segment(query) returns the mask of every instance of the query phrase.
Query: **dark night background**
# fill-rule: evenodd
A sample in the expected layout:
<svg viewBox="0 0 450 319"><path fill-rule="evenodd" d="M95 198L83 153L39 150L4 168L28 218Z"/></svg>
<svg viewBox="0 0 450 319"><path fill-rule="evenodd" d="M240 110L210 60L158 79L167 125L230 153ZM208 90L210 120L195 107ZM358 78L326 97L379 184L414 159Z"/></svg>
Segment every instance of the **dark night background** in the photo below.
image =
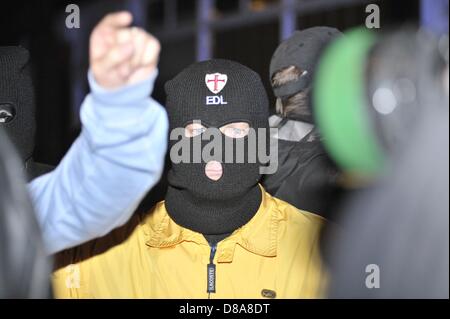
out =
<svg viewBox="0 0 450 319"><path fill-rule="evenodd" d="M78 107L88 89L85 77L88 66L88 38L90 31L104 14L111 11L129 8L129 1L114 0L102 1L60 1L40 0L28 1L19 0L15 1L2 1L0 5L0 45L21 45L30 50L31 55L36 95L37 119L37 132L34 158L38 161L54 165L59 162L79 132ZM232 19L239 8L239 0L216 0L212 21L218 21L223 17L231 17L230 23L218 24L212 34L212 56L235 60L251 67L260 74L268 88L268 69L271 55L279 43L279 17L275 15L268 15L262 19L248 20ZM153 96L164 105L163 83L196 60L196 0L178 0L174 9L176 15L171 15L163 1L149 0L144 14L145 28L160 39L162 46L161 58L159 67L160 73ZM329 0L329 6L325 4L318 9L300 13L297 18L297 29L320 25L328 25L344 30L364 23L366 17L365 8L368 3L377 3L381 10L381 29L394 25L409 23L417 24L419 20L419 0L405 1L382 0L378 1L337 1ZM81 29L65 29L65 7L71 3L79 4L81 16ZM264 8L277 5L278 0L261 1L248 0L253 11L264 11ZM273 96L269 93L273 103ZM302 0L308 2L315 0Z"/></svg>

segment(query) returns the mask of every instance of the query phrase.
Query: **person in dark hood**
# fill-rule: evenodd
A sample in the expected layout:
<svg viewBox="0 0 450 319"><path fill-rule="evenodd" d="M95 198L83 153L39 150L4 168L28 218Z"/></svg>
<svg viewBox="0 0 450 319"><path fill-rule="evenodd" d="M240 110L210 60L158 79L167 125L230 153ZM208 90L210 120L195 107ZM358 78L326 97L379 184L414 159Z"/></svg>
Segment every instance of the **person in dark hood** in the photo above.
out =
<svg viewBox="0 0 450 319"><path fill-rule="evenodd" d="M326 149L345 173L365 181L365 188L347 197L338 213L341 230L329 229L324 236L324 255L328 262L331 275L329 298L449 298L449 143L448 34L439 39L423 30L404 28L376 34L365 28L359 28L349 32L327 49L319 65L315 82L315 111L317 123L323 135ZM347 81L340 81L344 72Z"/></svg>
<svg viewBox="0 0 450 319"><path fill-rule="evenodd" d="M297 31L288 39L280 44L273 55L270 66L270 79L276 99L276 114L269 118L270 126L279 130L270 137L278 143L278 169L276 173L264 177L262 183L269 193L301 209L313 212L328 218L332 199L337 190L336 185L339 173L336 167L327 155L322 146L321 138L316 129L313 117L311 103L312 81L317 63L324 48L341 34L337 29L326 27L315 27L299 31Z"/></svg>

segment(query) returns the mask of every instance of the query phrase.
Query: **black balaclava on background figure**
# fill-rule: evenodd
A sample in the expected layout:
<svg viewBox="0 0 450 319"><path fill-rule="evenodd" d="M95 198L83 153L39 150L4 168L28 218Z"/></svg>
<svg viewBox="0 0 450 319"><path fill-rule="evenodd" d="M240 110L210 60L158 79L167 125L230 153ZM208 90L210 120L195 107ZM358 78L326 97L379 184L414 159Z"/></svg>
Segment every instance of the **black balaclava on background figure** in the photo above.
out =
<svg viewBox="0 0 450 319"><path fill-rule="evenodd" d="M222 163L223 174L219 180L213 181L205 175L205 163L202 158L201 163L173 163L168 176L169 185L165 203L168 213L175 222L184 227L203 234L210 243L219 241L249 221L255 214L260 206L262 195L258 183L261 176L259 170L261 163L248 163L248 136L243 138L245 142L245 163L225 163L224 159L218 161ZM195 120L200 120L202 125L208 128L218 128L233 122L248 122L252 129L268 128L268 98L259 75L248 68L235 62L224 60L211 60L191 65L166 84L167 99L166 104L171 129L184 127ZM217 80L223 80L225 85L220 92L213 93L206 85L207 79L213 79L217 73ZM207 98L213 96L227 104L207 105ZM189 138L191 144L199 138L202 148L210 141L201 141L202 135ZM222 147L226 140L231 138L222 134ZM171 147L178 141L170 141Z"/></svg>
<svg viewBox="0 0 450 319"><path fill-rule="evenodd" d="M19 47L11 46L9 47L0 47L0 125L4 130L17 150L19 155L26 170L27 176L30 180L48 171L52 168L43 164L39 164L33 161L32 154L34 149L35 123L35 103L34 90L32 81L29 61L30 57L29 53L25 48Z"/></svg>

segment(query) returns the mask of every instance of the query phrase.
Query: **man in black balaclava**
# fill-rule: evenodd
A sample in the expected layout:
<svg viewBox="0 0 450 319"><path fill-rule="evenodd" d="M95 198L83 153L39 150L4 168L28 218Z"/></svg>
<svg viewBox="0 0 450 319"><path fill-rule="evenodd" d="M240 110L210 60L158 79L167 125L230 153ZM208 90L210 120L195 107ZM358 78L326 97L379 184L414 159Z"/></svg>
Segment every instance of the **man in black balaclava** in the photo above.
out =
<svg viewBox="0 0 450 319"><path fill-rule="evenodd" d="M313 118L311 103L312 80L316 66L325 47L341 34L337 29L326 27L314 27L300 31L297 31L288 39L280 44L273 55L270 66L270 77L274 93L276 97L276 114L269 118L270 127L278 128L278 132L271 135L272 141L276 140L278 144L278 171L274 174L265 176L262 182L267 191L273 195L290 203L298 208L313 212L325 217L329 218L330 203L337 190L335 186L338 175L337 170L323 149L319 134L316 130Z"/></svg>
<svg viewBox="0 0 450 319"><path fill-rule="evenodd" d="M206 163L185 163L173 164L168 176L169 186L166 198L166 204L169 214L176 223L201 233L210 238L215 237L222 239L251 219L258 209L261 201L261 190L258 184L260 177L259 169L260 163L226 163L223 158L218 160L221 164L216 165L215 170L224 170L220 180L214 181L205 174ZM166 85L167 99L166 107L169 114L169 124L171 129L185 126L195 120L200 121L204 128L220 128L232 123L248 123L250 127L268 129L268 107L267 96L258 75L233 62L217 60L194 65L184 71ZM205 99L213 94L205 83L213 85L225 84L219 94L226 100L217 105L205 105ZM245 136L245 150L244 159L248 159L248 136ZM232 143L232 137L223 134L223 146L228 138ZM200 141L202 137L198 135L192 138ZM202 140L202 147L209 141ZM172 145L177 141L171 141Z"/></svg>
<svg viewBox="0 0 450 319"><path fill-rule="evenodd" d="M260 77L247 67L228 60L212 60L193 64L166 84L167 104L171 134L170 158L173 163L168 176L169 188L165 199L145 214L135 216L127 225L105 237L64 253L57 258L58 268L65 265L79 268L80 278L85 278L82 290L66 287L67 273L65 268L58 269L54 277L54 286L57 297L102 298L124 297L131 298L306 298L322 297L326 277L321 266L318 239L323 219L316 215L303 211L271 196L258 184L265 159L260 157L260 150L269 143L265 135L259 133L268 129L268 100ZM242 161L237 160L239 154L244 155ZM255 134L259 143L255 143Z"/></svg>
<svg viewBox="0 0 450 319"><path fill-rule="evenodd" d="M30 180L43 174L50 171L52 167L48 165L36 163L32 158L34 147L35 127L35 101L29 61L29 53L25 48L11 46L9 47L0 47L0 125L6 132L19 154L25 169L27 177Z"/></svg>

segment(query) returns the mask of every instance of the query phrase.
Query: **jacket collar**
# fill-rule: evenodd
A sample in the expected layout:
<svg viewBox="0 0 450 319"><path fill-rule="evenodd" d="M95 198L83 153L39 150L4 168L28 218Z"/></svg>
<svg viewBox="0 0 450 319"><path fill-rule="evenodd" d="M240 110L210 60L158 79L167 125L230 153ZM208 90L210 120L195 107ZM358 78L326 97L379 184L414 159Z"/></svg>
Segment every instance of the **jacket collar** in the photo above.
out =
<svg viewBox="0 0 450 319"><path fill-rule="evenodd" d="M250 252L259 255L267 257L275 257L277 253L277 241L279 222L284 219L279 210L277 209L272 196L265 192L260 185L263 194L260 206L256 214L247 224L236 230L228 237L218 244L217 255L217 261L220 263L233 261L235 246L239 245ZM180 226L173 221L168 214L164 205L160 206L162 217L157 224L149 225L153 230L148 236L147 245L156 248L163 248L172 247L186 241L193 242L200 245L209 245L203 235L199 233Z"/></svg>

